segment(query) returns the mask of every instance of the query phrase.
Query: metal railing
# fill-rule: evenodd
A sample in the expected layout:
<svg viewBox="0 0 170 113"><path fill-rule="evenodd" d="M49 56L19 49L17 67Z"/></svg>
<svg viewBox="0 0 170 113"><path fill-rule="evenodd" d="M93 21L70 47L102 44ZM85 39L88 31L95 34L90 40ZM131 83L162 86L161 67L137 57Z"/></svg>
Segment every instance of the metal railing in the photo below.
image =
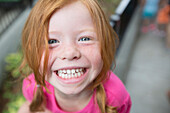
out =
<svg viewBox="0 0 170 113"><path fill-rule="evenodd" d="M18 7L14 8L12 8L7 10L5 9L0 8L0 36L4 31L5 33L5 31L19 15L22 11L22 9Z"/></svg>
<svg viewBox="0 0 170 113"><path fill-rule="evenodd" d="M115 12L115 14L111 15L110 19L110 23L114 30L115 30L119 37L120 45L123 38L123 36L126 30L128 25L137 5L137 0L122 0L117 8Z"/></svg>
<svg viewBox="0 0 170 113"><path fill-rule="evenodd" d="M21 13L27 6L31 6L32 4L32 0L0 0L0 35L1 37L2 33L4 33L6 30Z"/></svg>

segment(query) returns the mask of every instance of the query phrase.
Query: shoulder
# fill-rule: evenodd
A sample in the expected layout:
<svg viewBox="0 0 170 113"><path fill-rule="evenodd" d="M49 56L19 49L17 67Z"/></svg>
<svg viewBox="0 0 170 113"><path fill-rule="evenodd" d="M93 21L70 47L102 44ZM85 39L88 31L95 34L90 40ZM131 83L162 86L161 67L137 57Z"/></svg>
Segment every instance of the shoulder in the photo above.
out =
<svg viewBox="0 0 170 113"><path fill-rule="evenodd" d="M34 91L35 87L35 83L34 74L31 74L23 80L22 91L25 98L29 101L31 101L33 98Z"/></svg>
<svg viewBox="0 0 170 113"><path fill-rule="evenodd" d="M31 74L23 80L22 90L23 94L27 101L31 102L33 100L34 94L36 91L37 90L36 83L35 79L34 74ZM43 86L43 92L45 97L49 97L45 100L47 101L46 106L47 104L47 108L51 109L55 109L51 107L55 104L54 94L53 87L54 86L50 85L46 80L45 83L46 81L46 86L48 90L48 92Z"/></svg>
<svg viewBox="0 0 170 113"><path fill-rule="evenodd" d="M34 84L35 86L35 80L33 72L32 74L31 74L24 79L23 82L24 87L25 85L29 85L29 86Z"/></svg>
<svg viewBox="0 0 170 113"><path fill-rule="evenodd" d="M123 83L113 72L109 71L108 74L108 78L104 84L104 86L106 93L110 94L108 95L113 94L114 94L114 95L119 97L120 96L127 96L128 94L128 93Z"/></svg>
<svg viewBox="0 0 170 113"><path fill-rule="evenodd" d="M106 91L107 101L108 105L114 106L119 108L117 109L122 109L123 106L125 110L126 109L130 109L131 105L131 100L130 96L125 87L123 83L113 72L109 71L108 74L108 80L104 83L105 93ZM129 112L124 112L127 113Z"/></svg>

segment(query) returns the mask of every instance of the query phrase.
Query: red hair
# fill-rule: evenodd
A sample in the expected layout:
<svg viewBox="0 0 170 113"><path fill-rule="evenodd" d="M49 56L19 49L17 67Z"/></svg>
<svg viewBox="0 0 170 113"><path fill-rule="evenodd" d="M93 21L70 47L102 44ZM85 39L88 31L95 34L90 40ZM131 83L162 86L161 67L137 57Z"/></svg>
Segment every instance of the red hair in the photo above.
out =
<svg viewBox="0 0 170 113"><path fill-rule="evenodd" d="M46 88L45 80L45 76L48 75L47 68L49 54L48 45L48 28L50 17L52 16L54 12L68 4L69 4L78 0L39 0L32 10L27 20L23 30L22 37L22 44L24 56L23 63L23 65L27 63L34 73L35 77L36 83ZM100 6L97 1L98 0L80 0L88 9L91 15L96 31L97 36L100 42L100 46L101 54L104 64L101 72L94 81L91 85L90 88L92 89L96 88L97 93L96 94L96 101L99 106L101 112L103 113L108 112L106 113L111 113L116 112L116 108L107 105L105 93L102 83L106 80L108 76L106 76L109 69L110 69L113 62L115 63L115 59L114 57L116 49L116 40L117 36L109 24ZM34 96L34 98L30 106L30 110L33 111L39 111L43 110L43 106L44 100L42 88L38 88ZM43 50L45 50L44 65L42 75L39 71L41 58L43 53Z"/></svg>

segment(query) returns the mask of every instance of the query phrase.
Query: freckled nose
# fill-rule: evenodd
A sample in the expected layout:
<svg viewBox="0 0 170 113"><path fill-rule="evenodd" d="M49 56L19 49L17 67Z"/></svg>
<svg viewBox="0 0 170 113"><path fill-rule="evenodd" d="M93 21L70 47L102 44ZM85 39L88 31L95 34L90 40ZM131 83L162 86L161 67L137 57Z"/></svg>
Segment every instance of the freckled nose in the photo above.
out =
<svg viewBox="0 0 170 113"><path fill-rule="evenodd" d="M63 51L61 51L61 55L60 53L59 58L62 60L67 60L65 59L69 60L72 60L79 59L81 55L79 49L75 47L64 47Z"/></svg>

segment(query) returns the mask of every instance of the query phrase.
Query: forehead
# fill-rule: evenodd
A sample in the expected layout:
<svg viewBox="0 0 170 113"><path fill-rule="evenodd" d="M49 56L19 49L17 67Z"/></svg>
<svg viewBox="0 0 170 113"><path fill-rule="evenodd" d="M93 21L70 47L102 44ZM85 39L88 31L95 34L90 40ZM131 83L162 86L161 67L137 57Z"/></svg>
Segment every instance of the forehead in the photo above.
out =
<svg viewBox="0 0 170 113"><path fill-rule="evenodd" d="M55 12L54 13L50 19L49 24L49 32L55 31L63 28L64 27L66 29L71 27L75 29L82 29L79 27L93 27L93 23L91 15L89 11L85 5L80 1L77 1L67 5L60 9Z"/></svg>

